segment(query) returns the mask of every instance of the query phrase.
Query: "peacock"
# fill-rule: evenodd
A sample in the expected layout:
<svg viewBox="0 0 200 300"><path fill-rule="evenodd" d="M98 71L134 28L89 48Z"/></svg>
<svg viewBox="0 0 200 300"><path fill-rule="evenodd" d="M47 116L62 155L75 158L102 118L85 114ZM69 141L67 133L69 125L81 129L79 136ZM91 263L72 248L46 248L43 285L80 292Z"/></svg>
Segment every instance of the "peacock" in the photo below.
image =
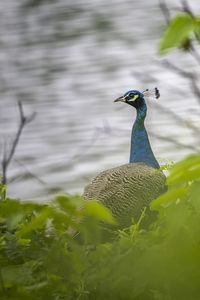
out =
<svg viewBox="0 0 200 300"><path fill-rule="evenodd" d="M133 219L136 223L140 217L144 207L149 207L149 203L160 195L166 191L166 177L160 169L159 164L154 155L149 141L147 132L144 123L147 112L147 106L145 100L152 92L148 90L141 92L137 90L130 90L113 102L123 102L128 104L136 109L136 118L132 129L131 140L130 159L129 163L106 170L97 175L85 189L83 194L83 198L89 200L97 200L110 210L120 227L125 227L130 225ZM159 91L156 87L153 91L155 98L159 98Z"/></svg>

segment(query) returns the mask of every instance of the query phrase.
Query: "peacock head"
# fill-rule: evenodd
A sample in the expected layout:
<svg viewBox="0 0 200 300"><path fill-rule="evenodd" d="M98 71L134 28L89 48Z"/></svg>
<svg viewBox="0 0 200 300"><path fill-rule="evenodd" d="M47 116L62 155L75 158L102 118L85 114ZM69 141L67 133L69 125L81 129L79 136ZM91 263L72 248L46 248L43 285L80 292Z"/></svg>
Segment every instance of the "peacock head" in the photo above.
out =
<svg viewBox="0 0 200 300"><path fill-rule="evenodd" d="M143 106L145 106L145 97L154 96L152 97L159 98L160 94L159 95L159 90L156 88L152 90L148 90L148 89L141 93L140 91L136 90L131 90L127 92L122 96L113 101L116 102L124 102L136 108L137 109Z"/></svg>

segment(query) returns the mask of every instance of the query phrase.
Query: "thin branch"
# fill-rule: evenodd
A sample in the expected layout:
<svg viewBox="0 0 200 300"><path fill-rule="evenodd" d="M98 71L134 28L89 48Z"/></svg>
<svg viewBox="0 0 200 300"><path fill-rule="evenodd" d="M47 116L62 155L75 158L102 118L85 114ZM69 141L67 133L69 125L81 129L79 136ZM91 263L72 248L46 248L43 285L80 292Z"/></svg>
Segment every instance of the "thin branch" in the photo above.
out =
<svg viewBox="0 0 200 300"><path fill-rule="evenodd" d="M156 109L161 112L163 112L167 115L170 116L177 121L177 123L181 124L182 125L186 125L186 120L184 119L180 116L174 111L169 109L158 103L156 105ZM193 134L195 134L199 135L200 133L200 129L195 126L194 125L189 123L189 124L187 123L189 129L193 131Z"/></svg>
<svg viewBox="0 0 200 300"><path fill-rule="evenodd" d="M187 1L185 0L183 0L181 1L182 5L183 11L189 14L193 17L194 17L194 15Z"/></svg>
<svg viewBox="0 0 200 300"><path fill-rule="evenodd" d="M167 60L163 60L162 63L167 67L172 70L173 70L184 77L188 78L190 80L190 84L193 92L197 97L198 99L199 104L200 102L200 90L198 86L198 82L199 80L196 74L191 72L185 71Z"/></svg>
<svg viewBox="0 0 200 300"><path fill-rule="evenodd" d="M167 60L162 60L162 64L166 67L172 70L173 70L179 74L185 77L190 78L194 76L193 73L191 73L180 68L175 65L169 61Z"/></svg>
<svg viewBox="0 0 200 300"><path fill-rule="evenodd" d="M30 117L25 116L23 109L23 107L21 101L18 101L18 106L20 117L20 121L18 129L15 137L10 150L8 154L6 152L4 148L4 151L2 164L3 178L3 184L6 185L7 181L7 170L10 163L12 159L15 152L17 146L19 142L20 137L22 133L24 126L29 123L33 120L36 114L34 113L29 116Z"/></svg>
<svg viewBox="0 0 200 300"><path fill-rule="evenodd" d="M15 160L19 166L20 165L24 170L24 171L20 177L23 178L27 177L27 176L32 178L34 179L42 185L44 186L48 184L38 176L36 175L32 172L21 162L17 160ZM17 180L19 180L19 176L17 175L13 177L14 178L9 179L8 183L11 183Z"/></svg>
<svg viewBox="0 0 200 300"><path fill-rule="evenodd" d="M200 55L197 51L193 44L191 42L190 46L190 50L189 48L190 53L198 63L200 66Z"/></svg>
<svg viewBox="0 0 200 300"><path fill-rule="evenodd" d="M161 135L150 132L149 131L150 135L151 136L157 138L157 139L166 141L171 143L177 147L181 149L186 149L186 148L191 150L195 152L199 151L199 148L195 146L186 144L184 142L184 144L180 142L178 142L176 138L173 138L169 136L165 137L167 136L161 136Z"/></svg>
<svg viewBox="0 0 200 300"><path fill-rule="evenodd" d="M164 0L159 0L159 5L162 12L165 18L167 25L170 23L170 13L168 8Z"/></svg>

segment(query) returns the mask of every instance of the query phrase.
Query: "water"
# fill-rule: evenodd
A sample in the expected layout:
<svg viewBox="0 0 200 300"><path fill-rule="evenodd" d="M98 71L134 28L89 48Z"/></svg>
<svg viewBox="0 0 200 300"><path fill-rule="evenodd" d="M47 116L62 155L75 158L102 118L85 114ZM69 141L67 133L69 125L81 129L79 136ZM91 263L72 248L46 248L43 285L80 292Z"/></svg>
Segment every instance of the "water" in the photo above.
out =
<svg viewBox="0 0 200 300"><path fill-rule="evenodd" d="M1 16L0 21L0 86L1 100L0 104L1 156L5 147L8 152L17 128L18 118L17 101L22 100L26 115L36 112L36 119L26 126L8 173L8 196L24 199L47 200L57 193L81 193L85 185L100 171L127 162L129 157L130 132L136 111L123 104L113 103L114 99L132 88L141 90L158 86L161 93L160 101L148 103L148 115L146 124L154 152L161 163L171 160L175 161L199 149L198 135L189 126L200 128L199 114L200 106L191 90L188 80L165 68L156 54L160 33L165 23L156 0L150 1L87 0L65 1L8 0L0 3ZM198 65L192 57L179 51L174 51L166 57L187 70L198 71ZM197 0L189 1L196 14L200 13L200 8ZM174 117L168 110L176 113L181 118ZM173 7L173 1L168 1L169 5Z"/></svg>

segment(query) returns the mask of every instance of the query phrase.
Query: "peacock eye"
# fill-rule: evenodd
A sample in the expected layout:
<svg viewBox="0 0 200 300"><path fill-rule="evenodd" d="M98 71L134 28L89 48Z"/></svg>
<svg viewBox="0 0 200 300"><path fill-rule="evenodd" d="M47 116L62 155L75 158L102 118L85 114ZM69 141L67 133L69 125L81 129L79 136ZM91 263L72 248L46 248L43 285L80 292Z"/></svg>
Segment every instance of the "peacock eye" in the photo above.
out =
<svg viewBox="0 0 200 300"><path fill-rule="evenodd" d="M134 97L134 93L130 93L129 95L130 97Z"/></svg>

